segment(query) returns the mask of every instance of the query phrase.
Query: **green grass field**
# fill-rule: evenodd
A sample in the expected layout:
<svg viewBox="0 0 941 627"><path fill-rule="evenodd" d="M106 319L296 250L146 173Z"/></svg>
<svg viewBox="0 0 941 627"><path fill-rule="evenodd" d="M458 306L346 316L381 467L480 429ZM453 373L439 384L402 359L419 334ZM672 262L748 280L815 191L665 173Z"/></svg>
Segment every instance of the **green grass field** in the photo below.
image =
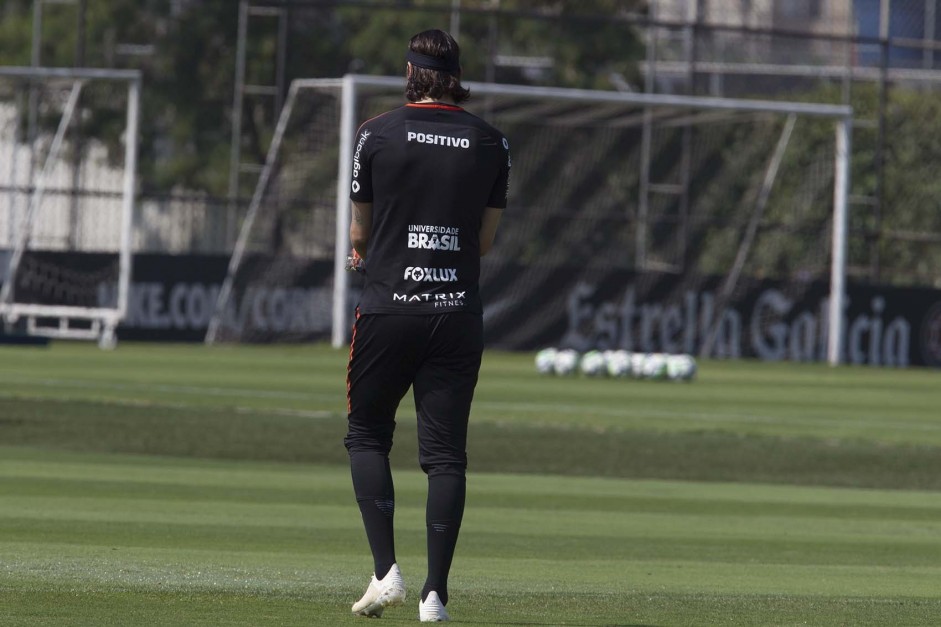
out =
<svg viewBox="0 0 941 627"><path fill-rule="evenodd" d="M704 362L694 384L547 378L535 374L530 354L486 354L471 425L468 507L452 574L450 611L455 622L483 625L941 625L941 373L744 362ZM367 584L371 563L351 488L344 449L346 353L323 347L214 347L123 344L111 353L84 344L56 343L48 348L0 347L0 625L363 625L348 612ZM413 407L408 398L401 408L393 464L397 485L397 550L411 592L407 606L388 610L381 624L417 623L417 594L424 576L424 476L417 470Z"/></svg>

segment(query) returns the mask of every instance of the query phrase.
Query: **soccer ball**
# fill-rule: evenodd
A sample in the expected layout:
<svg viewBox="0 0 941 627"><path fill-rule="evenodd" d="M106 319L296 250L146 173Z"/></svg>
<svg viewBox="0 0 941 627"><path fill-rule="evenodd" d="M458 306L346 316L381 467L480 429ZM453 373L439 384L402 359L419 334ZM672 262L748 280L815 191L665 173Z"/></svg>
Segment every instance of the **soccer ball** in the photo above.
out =
<svg viewBox="0 0 941 627"><path fill-rule="evenodd" d="M607 375L606 361L604 356L600 351L593 350L585 353L581 358L579 366L582 374L591 377L599 377Z"/></svg>
<svg viewBox="0 0 941 627"><path fill-rule="evenodd" d="M644 375L644 366L646 359L646 353L638 353L629 353L630 357L630 374L635 378L642 378Z"/></svg>
<svg viewBox="0 0 941 627"><path fill-rule="evenodd" d="M557 351L555 348L546 348L537 352L535 358L535 364L537 372L541 374L554 374L554 364Z"/></svg>
<svg viewBox="0 0 941 627"><path fill-rule="evenodd" d="M650 353L645 356L643 363L643 368L642 372L644 378L658 380L665 378L667 375L667 360L666 355L659 353Z"/></svg>
<svg viewBox="0 0 941 627"><path fill-rule="evenodd" d="M579 361L579 353L571 349L564 349L556 352L553 363L554 372L558 375L562 376L566 376L575 374Z"/></svg>
<svg viewBox="0 0 941 627"><path fill-rule="evenodd" d="M694 378L697 369L696 360L690 355L682 354L680 355L671 355L667 360L667 377L672 380L679 381L688 381Z"/></svg>
<svg viewBox="0 0 941 627"><path fill-rule="evenodd" d="M612 377L626 377L630 375L631 371L631 353L623 350L613 350L604 352L607 371L608 375Z"/></svg>

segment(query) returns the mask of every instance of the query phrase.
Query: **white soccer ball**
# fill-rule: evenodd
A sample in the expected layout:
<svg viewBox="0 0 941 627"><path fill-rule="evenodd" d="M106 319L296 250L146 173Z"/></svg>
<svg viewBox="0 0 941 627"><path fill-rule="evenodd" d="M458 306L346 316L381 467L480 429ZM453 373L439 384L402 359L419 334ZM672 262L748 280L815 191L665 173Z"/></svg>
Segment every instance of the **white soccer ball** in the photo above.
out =
<svg viewBox="0 0 941 627"><path fill-rule="evenodd" d="M667 362L666 355L659 353L650 353L645 356L643 364L643 377L647 379L651 379L658 380L667 377Z"/></svg>
<svg viewBox="0 0 941 627"><path fill-rule="evenodd" d="M555 348L546 348L537 352L535 358L535 364L537 372L541 374L554 374L554 364L557 351Z"/></svg>
<svg viewBox="0 0 941 627"><path fill-rule="evenodd" d="M621 378L629 376L631 372L631 353L623 350L614 350L604 352L607 371L609 376Z"/></svg>
<svg viewBox="0 0 941 627"><path fill-rule="evenodd" d="M553 367L555 374L562 376L568 376L576 373L579 361L579 353L571 348L557 351L554 358Z"/></svg>
<svg viewBox="0 0 941 627"><path fill-rule="evenodd" d="M695 359L691 355L685 354L678 355L670 355L667 361L667 377L672 380L679 381L687 381L691 380L695 377L697 366Z"/></svg>
<svg viewBox="0 0 941 627"><path fill-rule="evenodd" d="M630 357L630 373L633 378L642 378L644 375L644 370L646 358L646 353L636 353L629 353Z"/></svg>
<svg viewBox="0 0 941 627"><path fill-rule="evenodd" d="M603 353L593 350L585 353L581 358L579 366L582 374L591 377L601 377L607 374L606 362Z"/></svg>

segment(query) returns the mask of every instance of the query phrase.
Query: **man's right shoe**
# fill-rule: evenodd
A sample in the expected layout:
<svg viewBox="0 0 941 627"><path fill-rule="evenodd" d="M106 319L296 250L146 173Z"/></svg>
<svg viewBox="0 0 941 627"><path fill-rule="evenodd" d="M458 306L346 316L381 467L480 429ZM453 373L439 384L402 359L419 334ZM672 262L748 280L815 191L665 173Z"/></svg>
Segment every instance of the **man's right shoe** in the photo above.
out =
<svg viewBox="0 0 941 627"><path fill-rule="evenodd" d="M352 614L376 618L381 617L383 612L386 607L401 605L406 600L406 591L404 581L399 568L397 564L393 564L389 571L382 580L378 580L374 575L363 597L352 606Z"/></svg>
<svg viewBox="0 0 941 627"><path fill-rule="evenodd" d="M419 618L421 622L443 622L450 621L450 617L445 608L436 591L431 591L424 601L419 601Z"/></svg>

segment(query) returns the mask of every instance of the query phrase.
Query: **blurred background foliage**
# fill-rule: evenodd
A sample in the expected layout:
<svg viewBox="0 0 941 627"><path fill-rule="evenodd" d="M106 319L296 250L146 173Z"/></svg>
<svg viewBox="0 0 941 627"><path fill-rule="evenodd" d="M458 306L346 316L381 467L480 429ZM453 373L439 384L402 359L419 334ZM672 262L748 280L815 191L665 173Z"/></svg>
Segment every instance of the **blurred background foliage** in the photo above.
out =
<svg viewBox="0 0 941 627"><path fill-rule="evenodd" d="M181 189L223 196L227 193L240 3L230 0L79 0L73 5L45 4L42 15L40 66L140 69L144 76L141 125L140 172L142 193L160 193ZM638 35L628 22L615 19L620 15L643 13L643 0L496 0L464 0L460 5L460 31L465 79L609 89L637 83L637 65L644 52ZM290 8L286 37L285 86L294 78L337 77L349 72L396 76L403 72L406 43L413 34L429 28L450 29L454 4L451 0L417 0L389 2L299 2ZM32 0L6 0L0 10L0 65L30 65L34 9ZM278 34L275 20L251 22L246 58L246 83L274 84ZM270 98L245 105L243 159L262 163L275 114ZM529 66L512 65L514 58L537 64Z"/></svg>

